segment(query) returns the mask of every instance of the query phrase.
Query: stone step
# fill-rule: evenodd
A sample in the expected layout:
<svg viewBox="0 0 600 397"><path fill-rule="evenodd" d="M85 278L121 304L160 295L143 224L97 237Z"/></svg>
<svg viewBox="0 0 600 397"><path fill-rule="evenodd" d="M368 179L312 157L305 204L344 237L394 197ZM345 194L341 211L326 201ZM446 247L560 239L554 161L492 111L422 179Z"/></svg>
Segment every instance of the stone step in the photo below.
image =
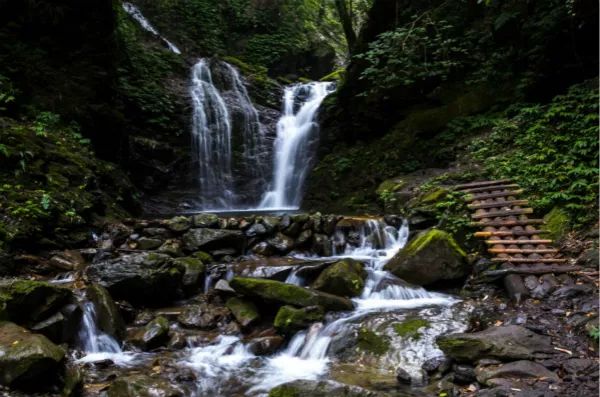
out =
<svg viewBox="0 0 600 397"><path fill-rule="evenodd" d="M490 203L469 204L468 207L473 210L479 209L496 208L503 208L509 206L519 206L526 205L530 202L527 200L508 200L504 201L498 201Z"/></svg>
<svg viewBox="0 0 600 397"><path fill-rule="evenodd" d="M529 214L533 213L533 208L522 208L524 209L506 210L496 211L492 211L484 213L470 215L472 219L477 219L492 218L509 216L516 215Z"/></svg>
<svg viewBox="0 0 600 397"><path fill-rule="evenodd" d="M501 192L491 193L480 194L474 195L470 194L465 197L465 201L470 202L486 199L502 197L516 196L523 193L523 189L518 189L516 190L506 190Z"/></svg>

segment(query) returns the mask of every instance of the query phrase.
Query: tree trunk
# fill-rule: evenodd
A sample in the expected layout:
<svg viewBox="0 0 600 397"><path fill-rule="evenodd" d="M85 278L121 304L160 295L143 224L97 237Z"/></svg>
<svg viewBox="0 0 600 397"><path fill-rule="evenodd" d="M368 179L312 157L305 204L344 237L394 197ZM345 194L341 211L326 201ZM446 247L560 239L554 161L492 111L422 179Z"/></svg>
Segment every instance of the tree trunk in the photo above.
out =
<svg viewBox="0 0 600 397"><path fill-rule="evenodd" d="M356 35L353 28L352 21L352 17L349 11L345 0L335 0L335 3L339 16L344 32L350 53L356 41Z"/></svg>

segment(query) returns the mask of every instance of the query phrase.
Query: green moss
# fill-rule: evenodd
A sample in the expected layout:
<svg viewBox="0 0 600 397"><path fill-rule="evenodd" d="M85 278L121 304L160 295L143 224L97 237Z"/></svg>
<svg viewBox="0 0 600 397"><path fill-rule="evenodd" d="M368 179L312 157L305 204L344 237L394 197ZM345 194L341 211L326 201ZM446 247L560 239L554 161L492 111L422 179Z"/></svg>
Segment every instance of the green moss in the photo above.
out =
<svg viewBox="0 0 600 397"><path fill-rule="evenodd" d="M360 294L364 288L366 273L362 263L349 259L345 259L331 265L323 271L321 273L312 285L312 288L337 295L342 296L354 297Z"/></svg>
<svg viewBox="0 0 600 397"><path fill-rule="evenodd" d="M568 213L559 207L554 207L549 213L544 216L545 225L544 228L547 233L544 233L556 241L560 240L570 230L571 222Z"/></svg>
<svg viewBox="0 0 600 397"><path fill-rule="evenodd" d="M419 318L409 318L402 322L394 324L393 326L395 333L399 336L418 340L422 337L419 331L422 328L429 327L431 323L427 320Z"/></svg>
<svg viewBox="0 0 600 397"><path fill-rule="evenodd" d="M427 193L420 199L420 203L423 204L430 204L438 202L448 194L448 190L444 188L436 188L438 189L434 189L428 193Z"/></svg>
<svg viewBox="0 0 600 397"><path fill-rule="evenodd" d="M270 390L268 397L302 397L301 393L298 389L293 386L283 385L274 388Z"/></svg>
<svg viewBox="0 0 600 397"><path fill-rule="evenodd" d="M389 350L390 344L389 340L385 337L381 336L370 330L366 328L361 328L358 333L357 346L362 350L367 351L376 355L381 355L385 353Z"/></svg>
<svg viewBox="0 0 600 397"><path fill-rule="evenodd" d="M260 317L257 307L253 303L249 301L245 301L241 299L236 297L232 297L226 301L226 305L230 310L240 325L245 327L257 321Z"/></svg>
<svg viewBox="0 0 600 397"><path fill-rule="evenodd" d="M466 257L466 253L460 247L449 234L445 232L438 229L431 229L426 232L418 235L412 240L409 243L402 251L405 256L412 256L426 247L432 243L437 240L443 240L447 242L452 248L455 251L461 256Z"/></svg>
<svg viewBox="0 0 600 397"><path fill-rule="evenodd" d="M314 322L322 321L324 314L322 309L318 307L298 309L287 305L280 307L274 320L274 327L279 331L285 334L292 334Z"/></svg>
<svg viewBox="0 0 600 397"><path fill-rule="evenodd" d="M204 264L211 263L213 260L212 256L209 254L203 251L197 251L192 254L192 256L201 260Z"/></svg>
<svg viewBox="0 0 600 397"><path fill-rule="evenodd" d="M327 81L341 81L345 78L346 70L345 68L340 68L321 78L320 81L326 82Z"/></svg>

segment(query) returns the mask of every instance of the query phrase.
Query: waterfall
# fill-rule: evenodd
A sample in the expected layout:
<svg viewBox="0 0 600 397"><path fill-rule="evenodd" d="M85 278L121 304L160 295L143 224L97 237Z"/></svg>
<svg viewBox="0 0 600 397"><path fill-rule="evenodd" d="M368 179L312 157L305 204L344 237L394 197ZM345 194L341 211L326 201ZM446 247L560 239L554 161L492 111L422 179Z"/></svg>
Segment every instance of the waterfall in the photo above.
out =
<svg viewBox="0 0 600 397"><path fill-rule="evenodd" d="M325 82L313 82L306 84L299 84L286 87L284 94L284 105L283 114L277 125L277 136L274 148L274 165L271 186L271 190L265 193L259 208L264 209L298 209L300 204L305 180L310 168L312 155L311 141L315 139L315 134L318 126L314 118L322 101L333 89L333 83ZM297 102L301 102L300 106L296 106Z"/></svg>
<svg viewBox="0 0 600 397"><path fill-rule="evenodd" d="M194 161L197 165L201 197L203 201L203 209L222 210L229 210L237 208L243 199L243 186L248 184L247 178L260 179L265 173L266 136L257 111L252 104L245 86L237 69L227 63L214 61L213 67L218 67L220 88L214 83L210 60L203 58L193 66L190 92L193 108L192 131L192 153ZM233 140L241 142L241 155L236 157L233 147ZM239 177L243 171L244 178Z"/></svg>
<svg viewBox="0 0 600 397"><path fill-rule="evenodd" d="M161 35L147 19L143 15L137 6L133 4L125 1L122 5L123 9L134 19L136 20L143 29L149 32L156 37L157 37L166 44L170 51L176 54L181 54L181 51L172 43Z"/></svg>

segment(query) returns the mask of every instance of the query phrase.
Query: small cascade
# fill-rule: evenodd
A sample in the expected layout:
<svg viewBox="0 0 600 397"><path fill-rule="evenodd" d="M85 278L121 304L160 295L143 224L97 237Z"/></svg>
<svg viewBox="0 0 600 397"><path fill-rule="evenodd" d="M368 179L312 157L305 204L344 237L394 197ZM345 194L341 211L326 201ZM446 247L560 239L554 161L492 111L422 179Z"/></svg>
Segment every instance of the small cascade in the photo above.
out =
<svg viewBox="0 0 600 397"><path fill-rule="evenodd" d="M127 2L123 2L122 7L133 19L137 21L142 28L161 40L165 43L169 50L176 54L181 54L181 51L172 43L161 35L147 19L143 15L137 6L131 3Z"/></svg>
<svg viewBox="0 0 600 397"><path fill-rule="evenodd" d="M316 134L318 125L314 120L320 105L324 99L334 88L334 84L327 82L313 82L306 84L299 84L291 86L285 88L283 114L277 125L277 136L274 146L274 164L272 180L270 186L271 190L265 193L259 207L261 209L296 209L300 206L305 179L310 169L313 152L312 144L318 139Z"/></svg>

